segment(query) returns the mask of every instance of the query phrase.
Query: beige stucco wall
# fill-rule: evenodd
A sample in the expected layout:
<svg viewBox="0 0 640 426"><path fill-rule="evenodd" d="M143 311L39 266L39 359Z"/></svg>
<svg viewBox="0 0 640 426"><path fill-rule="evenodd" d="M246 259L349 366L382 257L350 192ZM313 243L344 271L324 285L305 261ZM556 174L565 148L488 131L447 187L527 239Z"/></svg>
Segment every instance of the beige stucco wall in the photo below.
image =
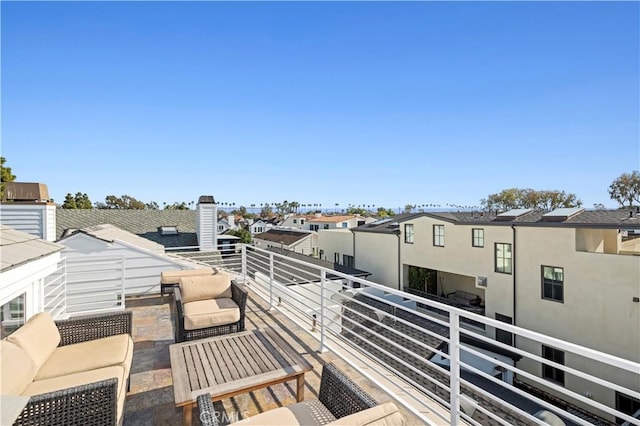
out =
<svg viewBox="0 0 640 426"><path fill-rule="evenodd" d="M385 234L366 232L355 232L355 268L366 271L371 272L369 280L392 288L398 289L398 237L394 234Z"/></svg>
<svg viewBox="0 0 640 426"><path fill-rule="evenodd" d="M470 291L482 296L485 303L485 315L494 318L496 312L507 316L512 317L513 293L513 278L511 274L495 273L494 243L512 243L512 229L508 226L473 226L459 225L425 216L401 224L401 255L403 264L416 266L438 270L444 278L444 286L447 293L456 290L451 286L456 282L461 282L459 290ZM445 225L445 243L444 247L433 246L433 225ZM472 247L472 228L484 228L484 248ZM404 243L404 224L412 223L414 227L414 244ZM469 290L469 284L475 281L477 276L487 277L488 288ZM445 272L472 277L465 281L448 279ZM493 331L488 328L487 333L492 336ZM438 288L440 289L442 283L439 279ZM403 277L403 281L408 278Z"/></svg>
<svg viewBox="0 0 640 426"><path fill-rule="evenodd" d="M340 254L340 263L343 262L342 254L353 256L353 233L348 229L334 229L332 230L321 230L317 232L318 245L318 249L324 251L324 255L328 261L333 261L336 252Z"/></svg>

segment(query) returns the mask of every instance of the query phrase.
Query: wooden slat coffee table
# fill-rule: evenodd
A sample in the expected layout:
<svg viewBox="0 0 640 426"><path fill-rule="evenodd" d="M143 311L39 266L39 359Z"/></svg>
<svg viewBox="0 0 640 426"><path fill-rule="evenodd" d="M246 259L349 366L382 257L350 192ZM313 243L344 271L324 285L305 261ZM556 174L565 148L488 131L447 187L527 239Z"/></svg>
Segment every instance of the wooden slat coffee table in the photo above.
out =
<svg viewBox="0 0 640 426"><path fill-rule="evenodd" d="M311 365L302 357L272 329L248 331L170 345L169 350L173 381L175 407L183 407L183 420L185 425L190 425L192 421L192 410L196 404L197 395L210 392L213 402L287 381L295 378L297 382L297 402L304 400L304 374L312 369Z"/></svg>

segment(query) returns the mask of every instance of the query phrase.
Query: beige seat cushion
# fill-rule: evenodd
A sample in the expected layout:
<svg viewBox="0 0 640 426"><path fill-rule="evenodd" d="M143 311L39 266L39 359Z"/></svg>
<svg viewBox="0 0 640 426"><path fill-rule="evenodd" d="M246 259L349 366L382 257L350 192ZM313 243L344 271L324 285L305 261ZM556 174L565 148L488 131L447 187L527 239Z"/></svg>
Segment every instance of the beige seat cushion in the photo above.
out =
<svg viewBox="0 0 640 426"><path fill-rule="evenodd" d="M22 392L22 395L27 396L37 395L45 393L96 382L108 379L114 377L118 379L117 390L117 418L121 418L123 414L126 392L124 383L126 382L124 374L124 368L120 366L112 366L94 370L46 379L33 382Z"/></svg>
<svg viewBox="0 0 640 426"><path fill-rule="evenodd" d="M165 271L161 273L161 284L178 284L181 277L184 277L198 275L212 275L218 272L215 268L208 267L204 268L185 270L177 270Z"/></svg>
<svg viewBox="0 0 640 426"><path fill-rule="evenodd" d="M20 395L23 391L33 380L37 372L34 362L25 351L12 343L5 340L0 340L0 394L5 395Z"/></svg>
<svg viewBox="0 0 640 426"><path fill-rule="evenodd" d="M184 326L185 330L195 330L215 326L234 323L240 320L240 310L237 304L231 298L220 298L216 299L200 300L183 304L184 314Z"/></svg>
<svg viewBox="0 0 640 426"><path fill-rule="evenodd" d="M275 425L290 426L294 425L315 426L320 426L336 420L332 413L318 400L310 400L283 407L267 411L255 416L250 417L241 421L234 423L240 425Z"/></svg>
<svg viewBox="0 0 640 426"><path fill-rule="evenodd" d="M125 369L124 377L127 378L130 370L133 353L133 341L128 334L122 334L60 347L56 348L47 361L38 372L35 379L40 380L112 366L121 366Z"/></svg>
<svg viewBox="0 0 640 426"><path fill-rule="evenodd" d="M183 303L186 303L203 300L221 298L232 298L231 283L230 275L223 273L219 273L214 275L200 275L180 278L179 285Z"/></svg>
<svg viewBox="0 0 640 426"><path fill-rule="evenodd" d="M48 312L42 312L31 317L23 326L7 337L8 341L25 350L33 361L38 370L41 368L59 344L61 339L59 332L52 318Z"/></svg>
<svg viewBox="0 0 640 426"><path fill-rule="evenodd" d="M400 426L405 425L405 420L394 403L388 402L359 412L351 415L340 418L335 421L328 424L334 426L340 425L359 426Z"/></svg>

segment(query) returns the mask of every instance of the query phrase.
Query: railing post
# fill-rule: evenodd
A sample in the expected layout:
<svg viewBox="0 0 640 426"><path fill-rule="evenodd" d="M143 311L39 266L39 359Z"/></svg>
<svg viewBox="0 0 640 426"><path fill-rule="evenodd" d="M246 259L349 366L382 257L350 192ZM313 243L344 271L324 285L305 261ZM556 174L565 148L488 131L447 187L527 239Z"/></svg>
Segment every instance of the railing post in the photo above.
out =
<svg viewBox="0 0 640 426"><path fill-rule="evenodd" d="M455 425L460 424L460 339L459 313L450 312L449 317L450 322L449 339L450 373L450 424Z"/></svg>
<svg viewBox="0 0 640 426"><path fill-rule="evenodd" d="M241 249L241 268L243 283L245 285L247 284L246 280L247 262L247 253L246 244L242 244Z"/></svg>
<svg viewBox="0 0 640 426"><path fill-rule="evenodd" d="M326 276L326 272L324 269L321 272L320 301L320 352L325 352L326 350L324 342L325 338L325 296Z"/></svg>
<svg viewBox="0 0 640 426"><path fill-rule="evenodd" d="M274 257L273 253L270 253L269 256L269 310L273 310L273 292L274 272Z"/></svg>

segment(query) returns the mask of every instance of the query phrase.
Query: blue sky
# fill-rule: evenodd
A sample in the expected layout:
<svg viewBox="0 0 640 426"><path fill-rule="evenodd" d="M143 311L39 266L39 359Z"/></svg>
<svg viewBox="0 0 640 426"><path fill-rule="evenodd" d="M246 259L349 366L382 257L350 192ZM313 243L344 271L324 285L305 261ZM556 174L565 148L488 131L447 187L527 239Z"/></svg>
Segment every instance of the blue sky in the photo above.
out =
<svg viewBox="0 0 640 426"><path fill-rule="evenodd" d="M638 2L191 2L26 2L2 2L2 154L20 181L45 182L55 202L62 202L66 193L86 192L93 201L104 201L105 196L127 194L145 202L195 201L203 193L242 206L287 200L326 206L357 204L396 207L407 204L476 205L489 194L511 187L564 190L578 194L587 208L598 202L616 208L606 189L619 174L640 168L640 8Z"/></svg>

